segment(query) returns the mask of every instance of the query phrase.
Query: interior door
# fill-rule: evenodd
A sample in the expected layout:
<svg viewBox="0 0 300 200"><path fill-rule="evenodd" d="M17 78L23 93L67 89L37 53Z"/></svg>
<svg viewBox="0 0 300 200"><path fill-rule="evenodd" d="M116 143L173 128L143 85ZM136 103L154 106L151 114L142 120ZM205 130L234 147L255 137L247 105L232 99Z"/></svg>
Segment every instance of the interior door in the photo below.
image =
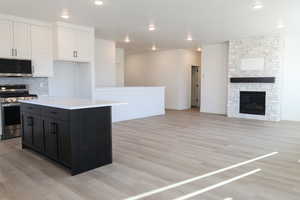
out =
<svg viewBox="0 0 300 200"><path fill-rule="evenodd" d="M48 77L53 75L53 65L52 44L52 32L50 28L45 26L31 25L31 36L32 56L32 60L34 76L37 77Z"/></svg>
<svg viewBox="0 0 300 200"><path fill-rule="evenodd" d="M13 45L16 50L15 53L15 57L19 59L31 59L31 54L30 35L30 25L24 23L18 22L14 22L13 29L14 45Z"/></svg>
<svg viewBox="0 0 300 200"><path fill-rule="evenodd" d="M13 32L12 28L13 24L11 21L5 20L0 20L0 54L0 58L10 58L12 57L13 39Z"/></svg>
<svg viewBox="0 0 300 200"><path fill-rule="evenodd" d="M192 90L191 93L192 91L191 99L192 97L192 101L191 103L193 107L200 107L199 95L200 93L200 78L199 80L200 74L200 67L196 66L192 66L192 81L191 86Z"/></svg>

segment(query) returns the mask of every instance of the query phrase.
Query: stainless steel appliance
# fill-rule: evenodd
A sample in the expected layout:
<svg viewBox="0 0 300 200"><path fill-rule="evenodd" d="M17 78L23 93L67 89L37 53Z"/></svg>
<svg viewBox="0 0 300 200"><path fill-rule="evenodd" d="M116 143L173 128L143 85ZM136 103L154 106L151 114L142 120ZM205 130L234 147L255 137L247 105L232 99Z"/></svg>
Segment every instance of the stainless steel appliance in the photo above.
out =
<svg viewBox="0 0 300 200"><path fill-rule="evenodd" d="M1 119L2 135L0 132L1 138L2 140L7 139L13 138L22 136L21 135L21 126L20 109L20 105L19 100L28 100L32 99L37 98L37 95L29 94L29 92L26 86L27 85L0 85L0 103Z"/></svg>
<svg viewBox="0 0 300 200"><path fill-rule="evenodd" d="M32 69L33 71L31 60L24 60L10 59L6 59L0 58L0 76L9 77L32 76Z"/></svg>

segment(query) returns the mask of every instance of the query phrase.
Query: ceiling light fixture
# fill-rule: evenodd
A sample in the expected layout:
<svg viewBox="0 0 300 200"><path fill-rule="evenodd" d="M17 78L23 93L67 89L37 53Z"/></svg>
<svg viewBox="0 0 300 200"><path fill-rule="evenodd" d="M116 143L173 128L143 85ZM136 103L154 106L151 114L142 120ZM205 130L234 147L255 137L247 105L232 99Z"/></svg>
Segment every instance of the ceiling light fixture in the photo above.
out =
<svg viewBox="0 0 300 200"><path fill-rule="evenodd" d="M191 35L188 35L187 37L187 41L192 41L193 39Z"/></svg>
<svg viewBox="0 0 300 200"><path fill-rule="evenodd" d="M125 40L123 41L126 43L130 43L131 41L129 37L130 36L126 36Z"/></svg>
<svg viewBox="0 0 300 200"><path fill-rule="evenodd" d="M202 50L199 46L197 49L198 52L201 52Z"/></svg>
<svg viewBox="0 0 300 200"><path fill-rule="evenodd" d="M156 51L157 50L156 45L153 45L152 47L152 51Z"/></svg>
<svg viewBox="0 0 300 200"><path fill-rule="evenodd" d="M253 3L252 9L253 8L255 10L259 10L263 8L264 7L263 3L259 0L254 0Z"/></svg>
<svg viewBox="0 0 300 200"><path fill-rule="evenodd" d="M94 3L96 6L102 6L103 5L103 1L99 0L95 0Z"/></svg>
<svg viewBox="0 0 300 200"><path fill-rule="evenodd" d="M277 25L278 30L279 29L281 29L285 28L284 22L281 20L280 20Z"/></svg>
<svg viewBox="0 0 300 200"><path fill-rule="evenodd" d="M150 24L148 28L149 31L155 31L156 29L155 25L154 24Z"/></svg>
<svg viewBox="0 0 300 200"><path fill-rule="evenodd" d="M67 9L65 9L62 11L61 18L65 19L69 19L70 18L69 13Z"/></svg>

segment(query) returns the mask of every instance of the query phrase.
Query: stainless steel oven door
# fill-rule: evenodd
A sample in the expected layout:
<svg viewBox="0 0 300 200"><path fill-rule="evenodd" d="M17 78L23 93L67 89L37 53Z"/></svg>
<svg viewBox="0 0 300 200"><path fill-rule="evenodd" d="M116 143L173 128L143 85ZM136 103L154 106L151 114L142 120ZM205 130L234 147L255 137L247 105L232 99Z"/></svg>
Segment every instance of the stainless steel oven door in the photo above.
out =
<svg viewBox="0 0 300 200"><path fill-rule="evenodd" d="M3 133L2 135L2 139L9 139L22 136L21 135L21 123L20 108L20 104L18 103L3 103L2 105L1 103L2 122L2 129Z"/></svg>

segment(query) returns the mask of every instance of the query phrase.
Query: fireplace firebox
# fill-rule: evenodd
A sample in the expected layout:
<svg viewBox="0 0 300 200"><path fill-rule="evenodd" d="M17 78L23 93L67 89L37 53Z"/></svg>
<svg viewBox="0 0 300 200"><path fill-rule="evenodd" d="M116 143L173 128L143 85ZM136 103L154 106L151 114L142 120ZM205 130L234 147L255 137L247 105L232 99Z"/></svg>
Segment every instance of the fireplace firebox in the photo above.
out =
<svg viewBox="0 0 300 200"><path fill-rule="evenodd" d="M247 91L241 91L240 94L240 113L247 114L261 115L265 115L266 113L266 92Z"/></svg>

